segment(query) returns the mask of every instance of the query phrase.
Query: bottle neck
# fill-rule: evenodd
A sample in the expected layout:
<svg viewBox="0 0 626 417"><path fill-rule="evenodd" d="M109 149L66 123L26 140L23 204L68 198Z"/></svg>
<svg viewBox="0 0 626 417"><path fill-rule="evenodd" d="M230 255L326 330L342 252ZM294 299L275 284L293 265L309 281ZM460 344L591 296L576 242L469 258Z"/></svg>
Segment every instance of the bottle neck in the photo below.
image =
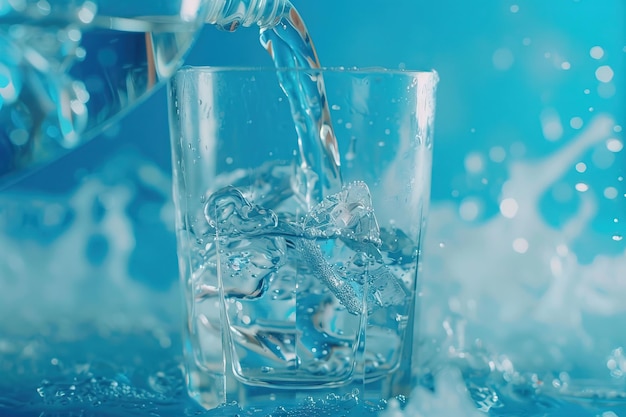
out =
<svg viewBox="0 0 626 417"><path fill-rule="evenodd" d="M275 26L291 7L289 0L208 0L208 7L207 16L204 23L212 24L223 30L230 31L234 31L240 26L248 27L256 24L261 28Z"/></svg>

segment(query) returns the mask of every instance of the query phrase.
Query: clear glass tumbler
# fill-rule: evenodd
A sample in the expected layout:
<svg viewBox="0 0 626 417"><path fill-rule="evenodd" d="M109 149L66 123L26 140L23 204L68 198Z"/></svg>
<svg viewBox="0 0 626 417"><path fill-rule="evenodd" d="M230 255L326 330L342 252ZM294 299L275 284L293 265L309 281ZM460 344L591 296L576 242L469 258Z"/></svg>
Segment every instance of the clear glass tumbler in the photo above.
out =
<svg viewBox="0 0 626 417"><path fill-rule="evenodd" d="M242 406L270 404L282 405L310 397L351 395L360 400L376 402L396 395L407 395L416 383L415 344L419 257L430 186L435 89L437 73L381 70L336 70L184 68L174 76L169 86L169 99L179 267L186 307L185 346L186 376L190 395L208 408L235 401ZM325 87L325 98L300 89L304 97L299 106L290 101L304 79ZM325 114L323 124L311 119L313 114ZM279 81L296 83L283 90Z"/></svg>

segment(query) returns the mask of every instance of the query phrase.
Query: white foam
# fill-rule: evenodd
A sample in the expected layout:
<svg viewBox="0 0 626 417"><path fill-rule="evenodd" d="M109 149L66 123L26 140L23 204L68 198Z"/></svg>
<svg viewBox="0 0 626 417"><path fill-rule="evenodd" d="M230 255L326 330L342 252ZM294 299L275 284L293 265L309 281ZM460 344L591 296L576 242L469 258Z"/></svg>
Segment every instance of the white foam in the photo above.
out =
<svg viewBox="0 0 626 417"><path fill-rule="evenodd" d="M550 226L541 213L539 201L547 189L560 181L565 172L569 172L590 148L607 141L615 122L608 116L598 115L554 154L536 161L521 160L510 163L508 179L502 188L500 198L500 213L481 223L463 221L452 203L432 203L424 251L423 288L422 338L434 337L453 347L455 352L470 350L477 339L494 352L512 354L516 367L540 371L564 364L570 358L555 351L575 343L582 345L578 361L582 364L587 353L594 353L586 366L602 369L601 359L610 353L610 349L626 343L623 334L613 334L610 329L619 327L620 315L626 314L626 283L617 271L626 271L626 249L615 255L600 252L591 263L580 262L573 247L585 236L598 208L597 196L589 192L580 194L581 202L578 210L559 228ZM462 328L463 337L447 335L441 324L453 315ZM449 299L456 299L453 308L446 308ZM606 327L597 326L596 320L602 320Z"/></svg>
<svg viewBox="0 0 626 417"><path fill-rule="evenodd" d="M159 170L138 156L123 155L112 161L96 175L87 178L69 195L46 195L41 193L23 192L3 193L0 197L0 286L2 290L0 314L15 319L3 321L0 327L10 333L33 332L52 324L67 323L68 333L76 325L87 323L96 327L117 328L155 327L171 321L160 319L178 314L177 285L166 291L152 289L149 283L143 284L130 272L129 262L136 245L133 220L128 214L138 183L163 196L162 212L171 213L168 181L166 176L160 176L159 180L150 182ZM119 181L108 181L106 171L122 167L121 162L130 158L133 162L124 166L143 174L131 181L132 174L120 172ZM95 238L107 248L102 259L90 260L85 254ZM173 221L168 215L163 227L171 230Z"/></svg>

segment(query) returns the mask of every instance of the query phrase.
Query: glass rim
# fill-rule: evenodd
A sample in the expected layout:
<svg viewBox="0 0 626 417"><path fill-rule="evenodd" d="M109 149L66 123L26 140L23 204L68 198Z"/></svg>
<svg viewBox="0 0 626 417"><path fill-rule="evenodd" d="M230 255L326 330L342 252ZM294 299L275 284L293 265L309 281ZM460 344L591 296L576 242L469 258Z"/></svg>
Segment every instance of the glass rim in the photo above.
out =
<svg viewBox="0 0 626 417"><path fill-rule="evenodd" d="M434 69L415 70L411 69L395 69L383 67L325 67L315 68L293 67L252 66L201 66L185 65L176 71L176 73L252 73L259 73L296 72L302 72L329 73L340 74L342 73L354 75L396 75L413 76L430 74L438 79L438 72Z"/></svg>

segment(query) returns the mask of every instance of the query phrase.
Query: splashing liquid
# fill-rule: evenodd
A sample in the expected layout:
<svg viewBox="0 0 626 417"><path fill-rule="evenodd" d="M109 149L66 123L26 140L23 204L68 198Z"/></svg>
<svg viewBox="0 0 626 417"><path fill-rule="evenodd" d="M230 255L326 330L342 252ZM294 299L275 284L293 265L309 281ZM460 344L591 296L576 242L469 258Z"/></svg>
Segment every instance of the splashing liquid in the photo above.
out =
<svg viewBox="0 0 626 417"><path fill-rule="evenodd" d="M324 196L338 192L341 188L342 182L340 168L340 158L337 141L332 125L326 95L323 76L319 71L284 72L278 71L279 82L289 100L298 137L298 146L300 154L300 164L304 177L302 194L306 195L307 204L309 208L323 200ZM294 7L288 4L282 18L275 27L261 29L261 42L272 58L277 68L321 69L321 65L311 38L302 19Z"/></svg>
<svg viewBox="0 0 626 417"><path fill-rule="evenodd" d="M424 290L423 340L439 339L432 347L446 357L431 358L428 347L422 351L423 369L432 371L453 363L461 369L474 401L483 410L497 409L495 415L510 415L522 410L539 414L547 407L565 407L564 398L604 405L618 404L623 408L626 397L620 348L626 344L623 332L619 331L626 315L623 300L626 295L623 271L626 267L626 248L607 234L602 242L590 238L587 233L598 209L598 201L589 193L582 193L579 209L559 228L550 227L542 214L540 203L542 196L593 149L610 139L615 120L606 115L598 115L575 137L549 157L534 161L516 161L509 164L508 180L501 190L501 214L479 224L471 224L460 219L455 209L448 204L433 205L429 217L429 233L425 243ZM586 263L576 254L575 243L585 240L585 251L598 253L592 262ZM558 398L557 403L546 400L543 394ZM506 208L515 202L516 211Z"/></svg>

